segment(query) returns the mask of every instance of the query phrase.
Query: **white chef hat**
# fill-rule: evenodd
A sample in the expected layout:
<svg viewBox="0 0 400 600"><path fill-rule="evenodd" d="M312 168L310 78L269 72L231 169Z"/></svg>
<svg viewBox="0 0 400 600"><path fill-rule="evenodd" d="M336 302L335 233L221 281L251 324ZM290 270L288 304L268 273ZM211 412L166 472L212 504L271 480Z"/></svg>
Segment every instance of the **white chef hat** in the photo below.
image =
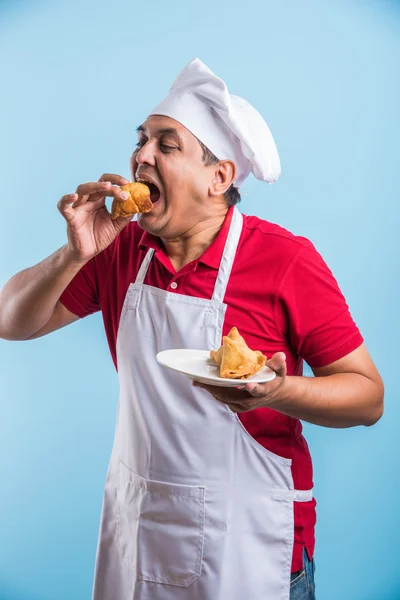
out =
<svg viewBox="0 0 400 600"><path fill-rule="evenodd" d="M271 183L277 180L281 172L279 156L272 134L262 116L243 98L230 94L224 81L218 77L199 59L195 58L179 73L166 98L149 114L168 116L181 123L203 143L219 160L230 159L236 164L237 174L234 183L238 188L251 172L259 179Z"/></svg>

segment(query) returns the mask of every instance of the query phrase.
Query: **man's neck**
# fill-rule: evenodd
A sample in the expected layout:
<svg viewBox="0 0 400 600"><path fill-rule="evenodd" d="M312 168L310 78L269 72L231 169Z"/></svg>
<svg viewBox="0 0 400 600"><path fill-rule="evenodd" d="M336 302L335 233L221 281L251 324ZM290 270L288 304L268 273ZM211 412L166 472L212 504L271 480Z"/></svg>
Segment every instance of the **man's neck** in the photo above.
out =
<svg viewBox="0 0 400 600"><path fill-rule="evenodd" d="M220 213L211 217L207 217L205 220L198 223L182 235L174 239L167 239L161 238L166 252L173 266L177 272L191 262L199 258L215 239L220 230L226 216L227 211L226 209Z"/></svg>

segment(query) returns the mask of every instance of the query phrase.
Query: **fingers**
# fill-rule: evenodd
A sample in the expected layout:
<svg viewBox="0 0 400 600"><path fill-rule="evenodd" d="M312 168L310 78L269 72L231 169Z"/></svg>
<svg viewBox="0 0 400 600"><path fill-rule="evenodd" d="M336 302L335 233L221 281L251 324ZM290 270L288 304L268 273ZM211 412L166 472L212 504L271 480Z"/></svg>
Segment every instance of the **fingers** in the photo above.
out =
<svg viewBox="0 0 400 600"><path fill-rule="evenodd" d="M112 187L112 183L109 181L103 181L99 182L90 182L79 185L76 189L76 193L81 196L95 194L93 193L98 193L102 192L106 193Z"/></svg>
<svg viewBox="0 0 400 600"><path fill-rule="evenodd" d="M60 211L71 205L74 208L89 201L92 202L96 202L106 196L113 197L123 201L129 198L129 195L121 191L120 187L129 183L129 180L116 174L111 174L105 173L100 178L98 182L90 182L79 185L74 194L68 194L62 197L57 206Z"/></svg>
<svg viewBox="0 0 400 600"><path fill-rule="evenodd" d="M103 182L92 182L79 185L76 190L79 197L76 206L85 203L88 199L95 200L105 196L113 197L121 200L125 200L129 198L129 193L122 191L120 187L116 185L112 185L111 181L105 181Z"/></svg>
<svg viewBox="0 0 400 600"><path fill-rule="evenodd" d="M115 198L121 201L125 201L129 198L129 194L121 190L120 186L114 185L109 181L102 182L91 182L79 185L76 190L75 194L70 194L63 197L59 203L59 209L61 208L65 209L65 205L70 205L74 209L88 202L96 202L106 196Z"/></svg>
<svg viewBox="0 0 400 600"><path fill-rule="evenodd" d="M256 402L246 390L241 388L226 388L218 386L210 386L194 381L193 384L196 387L200 387L208 392L219 402L225 405L227 405L232 412L243 412L254 409L256 406Z"/></svg>
<svg viewBox="0 0 400 600"><path fill-rule="evenodd" d="M118 186L126 185L127 184L131 182L127 179L115 174L110 174L106 173L101 176L99 180L101 182L110 182Z"/></svg>
<svg viewBox="0 0 400 600"><path fill-rule="evenodd" d="M90 200L92 202L109 195L112 188L111 182L107 182L91 182L82 184L77 187L76 192L77 197L72 205L73 210L74 209L86 203Z"/></svg>
<svg viewBox="0 0 400 600"><path fill-rule="evenodd" d="M266 364L278 375L271 382L261 383L238 381L238 388L229 388L229 391L225 388L205 385L195 381L193 385L204 389L210 393L215 399L228 406L231 411L236 413L245 412L270 405L277 397L277 391L281 389L286 379L286 355L282 352L277 352Z"/></svg>
<svg viewBox="0 0 400 600"><path fill-rule="evenodd" d="M286 355L282 352L278 352L273 355L271 359L266 361L266 365L274 371L275 371L280 378L286 376L287 369L286 362Z"/></svg>
<svg viewBox="0 0 400 600"><path fill-rule="evenodd" d="M62 197L59 201L57 205L58 210L60 211L62 215L67 216L71 215L72 211L72 209L70 205L74 203L73 202L77 200L78 196L76 193L72 193L74 194L69 194Z"/></svg>
<svg viewBox="0 0 400 600"><path fill-rule="evenodd" d="M245 385L245 390L253 396L253 397L258 398L264 397L266 394L265 384L249 383Z"/></svg>
<svg viewBox="0 0 400 600"><path fill-rule="evenodd" d="M109 184L99 188L91 193L83 193L83 189L80 194L78 191L78 198L71 207L76 208L88 202L92 203L105 198L106 196L115 198L120 201L126 201L129 197L129 193L122 191L120 187Z"/></svg>
<svg viewBox="0 0 400 600"><path fill-rule="evenodd" d="M283 352L278 352L273 355L270 360L266 360L266 365L271 369L276 372L277 376L284 379L287 373L286 356ZM268 384L260 384L252 382L245 383L244 389L254 397L259 398L267 395L269 387ZM276 381L273 385L273 388L276 384Z"/></svg>
<svg viewBox="0 0 400 600"><path fill-rule="evenodd" d="M249 395L244 389L234 388L225 388L221 386L212 386L193 381L193 386L202 388L206 390L216 398L224 402L234 401L233 402L244 400L249 399Z"/></svg>
<svg viewBox="0 0 400 600"><path fill-rule="evenodd" d="M114 197L121 200L125 200L129 198L129 193L122 191L120 186L116 185L112 185L108 180L107 182L100 182L83 184L77 187L76 193L83 196L87 195L92 197L93 195Z"/></svg>
<svg viewBox="0 0 400 600"><path fill-rule="evenodd" d="M227 406L232 412L237 413L247 412L252 410L266 406L265 401L265 396L266 390L260 385L256 387L260 388L257 393L249 392L246 387L234 388L227 388L216 386L210 386L194 381L193 384L195 387L199 387L209 392L218 402Z"/></svg>

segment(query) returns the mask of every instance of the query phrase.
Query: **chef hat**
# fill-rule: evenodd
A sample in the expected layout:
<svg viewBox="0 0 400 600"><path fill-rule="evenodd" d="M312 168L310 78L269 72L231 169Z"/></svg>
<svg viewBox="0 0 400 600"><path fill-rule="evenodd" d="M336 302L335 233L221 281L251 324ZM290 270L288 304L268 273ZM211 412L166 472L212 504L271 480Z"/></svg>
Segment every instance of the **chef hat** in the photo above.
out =
<svg viewBox="0 0 400 600"><path fill-rule="evenodd" d="M230 94L224 81L218 77L199 59L195 58L179 73L167 96L150 114L168 116L181 123L203 143L219 160L228 159L235 163L237 172L234 184L239 188L251 171L258 179L271 183L277 180L281 172L278 152L270 130L261 115L243 98Z"/></svg>

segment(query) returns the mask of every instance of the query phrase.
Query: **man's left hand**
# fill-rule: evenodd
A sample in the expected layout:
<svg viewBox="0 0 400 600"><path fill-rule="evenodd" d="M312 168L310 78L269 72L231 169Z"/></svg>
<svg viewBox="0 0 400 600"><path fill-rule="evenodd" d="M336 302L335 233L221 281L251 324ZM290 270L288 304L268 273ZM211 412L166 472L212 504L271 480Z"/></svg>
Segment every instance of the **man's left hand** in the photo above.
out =
<svg viewBox="0 0 400 600"><path fill-rule="evenodd" d="M276 373L276 377L271 381L264 383L245 382L238 380L238 388L227 388L207 385L197 382L193 382L194 386L203 388L207 391L217 400L228 406L233 412L237 413L250 411L262 407L272 407L278 399L284 388L286 377L286 357L283 352L279 352L273 355L271 359L266 361L266 365Z"/></svg>

